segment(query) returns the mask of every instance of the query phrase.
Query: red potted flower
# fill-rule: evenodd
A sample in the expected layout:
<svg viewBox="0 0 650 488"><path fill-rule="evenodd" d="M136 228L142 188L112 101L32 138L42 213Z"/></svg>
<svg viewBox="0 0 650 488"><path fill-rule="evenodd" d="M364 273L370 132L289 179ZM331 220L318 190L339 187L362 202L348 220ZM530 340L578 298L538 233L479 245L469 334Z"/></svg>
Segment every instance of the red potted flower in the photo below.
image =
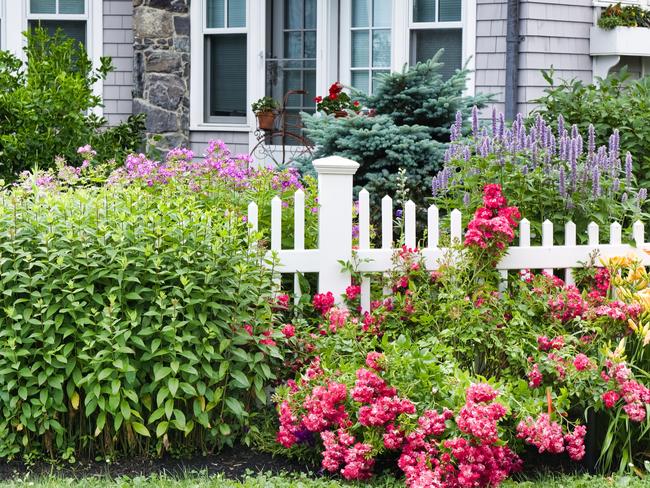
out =
<svg viewBox="0 0 650 488"><path fill-rule="evenodd" d="M330 86L328 95L324 97L320 96L315 97L314 100L317 104L317 110L321 111L327 114L334 114L336 118L347 117L350 111L357 113L360 111L361 107L359 101L352 101L349 95L343 91L343 85L339 82L335 82Z"/></svg>

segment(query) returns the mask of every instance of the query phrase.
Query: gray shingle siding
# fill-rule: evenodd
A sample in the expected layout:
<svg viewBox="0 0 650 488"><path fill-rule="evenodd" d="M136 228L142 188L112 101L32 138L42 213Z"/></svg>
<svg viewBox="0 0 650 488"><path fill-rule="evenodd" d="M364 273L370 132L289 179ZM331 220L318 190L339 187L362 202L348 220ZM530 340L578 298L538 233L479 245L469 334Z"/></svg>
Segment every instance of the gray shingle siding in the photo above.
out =
<svg viewBox="0 0 650 488"><path fill-rule="evenodd" d="M519 64L518 109L527 113L535 107L529 101L540 97L547 85L540 72L553 66L556 78L572 79L576 78L586 81L592 81L592 62L589 52L589 29L593 24L593 7L592 0L540 0L531 1L523 0L520 6L520 32L521 36ZM504 110L505 73L506 0L478 0L477 7L476 72L476 92L497 93L495 106L499 110Z"/></svg>
<svg viewBox="0 0 650 488"><path fill-rule="evenodd" d="M109 74L104 83L104 114L110 126L116 125L125 120L132 114L133 60L133 33L132 29L133 15L133 0L103 0L103 43L104 55L112 58L115 70Z"/></svg>
<svg viewBox="0 0 650 488"><path fill-rule="evenodd" d="M528 1L524 0L521 5L520 16L520 31L523 39L520 45L519 74L519 110L528 114L535 106L529 102L540 97L548 86L541 73L542 69L548 70L552 66L555 70L555 79L571 79L575 78L585 81L592 81L592 62L589 52L589 29L593 24L594 16L592 0L579 0L555 1L542 0Z"/></svg>
<svg viewBox="0 0 650 488"><path fill-rule="evenodd" d="M506 8L506 0L478 0L477 6L476 51L476 92L495 94L495 105L498 110L503 111L504 107L505 65Z"/></svg>
<svg viewBox="0 0 650 488"><path fill-rule="evenodd" d="M190 149L199 157L203 155L207 146L209 141L214 140L221 140L226 143L233 154L248 153L249 151L248 143L249 139L249 132L226 132L198 131L192 131L190 134Z"/></svg>

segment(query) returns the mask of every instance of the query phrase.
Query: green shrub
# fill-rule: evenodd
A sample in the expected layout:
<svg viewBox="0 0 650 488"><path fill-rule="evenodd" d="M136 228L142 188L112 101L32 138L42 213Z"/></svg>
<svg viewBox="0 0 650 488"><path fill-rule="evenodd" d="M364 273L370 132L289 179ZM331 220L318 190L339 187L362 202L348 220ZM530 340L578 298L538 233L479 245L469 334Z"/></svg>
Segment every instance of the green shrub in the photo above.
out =
<svg viewBox="0 0 650 488"><path fill-rule="evenodd" d="M607 145L609 136L617 129L621 132L621 151L630 151L636 163L635 174L640 187L647 186L650 181L650 76L633 81L626 67L619 72L610 75L593 83L587 83L577 80L554 82L553 71L543 73L550 86L545 91L545 95L534 102L540 106L536 111L549 123L556 120L561 114L568 125L576 124L584 135L587 131L589 124L593 124L597 133L596 145Z"/></svg>
<svg viewBox="0 0 650 488"><path fill-rule="evenodd" d="M250 237L240 211L227 198L206 200L201 192L181 191L177 185L162 185L154 192L139 185L42 191L24 194L21 188L1 194L0 221L0 458L39 453L54 456L142 454L167 450L207 451L232 442L248 430L248 411L268 400L265 388L274 377L273 366L282 356L272 340L280 334L270 332L273 322L271 279L259 256L247 251Z"/></svg>
<svg viewBox="0 0 650 488"><path fill-rule="evenodd" d="M0 51L0 177L11 180L19 173L36 165L43 168L54 167L55 156L60 156L71 162L82 162L76 152L78 147L91 143L102 159L121 159L140 144L144 126L143 116L133 116L126 122L116 127L102 129L107 120L92 113L93 109L101 105L101 98L93 93L93 85L106 77L112 69L110 58L102 58L100 67L93 67L84 47L76 41L66 38L62 32L58 32L51 38L43 28L27 33L26 62L20 60L7 51Z"/></svg>

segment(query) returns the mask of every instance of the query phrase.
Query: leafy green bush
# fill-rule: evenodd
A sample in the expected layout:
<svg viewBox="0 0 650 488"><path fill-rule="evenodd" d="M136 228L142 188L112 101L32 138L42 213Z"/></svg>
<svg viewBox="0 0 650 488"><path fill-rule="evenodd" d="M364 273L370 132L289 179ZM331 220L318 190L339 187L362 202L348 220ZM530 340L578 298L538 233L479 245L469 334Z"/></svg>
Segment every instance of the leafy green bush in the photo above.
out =
<svg viewBox="0 0 650 488"><path fill-rule="evenodd" d="M274 339L282 335L272 331L273 317L270 273L257 254L248 251L250 237L240 211L228 204L228 199L206 201L201 193L182 191L175 185L160 186L155 193L137 184L126 187L79 188L67 191L4 192L0 215L0 301L0 458L40 452L53 456L137 454L166 450L207 451L232 442L243 434L250 410L268 400L265 388L275 377L272 366L282 357Z"/></svg>
<svg viewBox="0 0 650 488"><path fill-rule="evenodd" d="M449 139L449 129L458 110L467 115L473 105L483 105L489 98L485 96L467 97L462 95L465 89L468 71L460 70L445 81L441 73L440 51L430 60L404 69L403 71L379 76L374 94L369 96L353 90L352 97L371 110L359 115L351 114L347 117L339 118L321 113L313 114L302 114L306 134L317 148L314 158L335 154L352 159L361 165L355 176L356 190L365 187L377 201L386 194L393 195L400 187L399 169L403 169L410 198L419 203L424 203L431 179L442 163L446 143Z"/></svg>
<svg viewBox="0 0 650 488"><path fill-rule="evenodd" d="M103 159L122 159L140 144L144 126L143 116L132 116L124 124L103 130L106 120L92 113L92 109L101 105L101 98L93 93L93 85L106 77L112 69L110 58L102 58L100 67L93 67L84 47L74 40L66 38L61 31L50 38L45 30L40 28L27 33L26 63L6 51L0 51L0 177L11 180L19 173L36 165L43 168L53 167L55 157L60 156L71 162L81 162L76 148L90 143Z"/></svg>
<svg viewBox="0 0 650 488"><path fill-rule="evenodd" d="M553 71L543 72L546 80L549 84L544 96L534 101L540 107L536 110L549 124L562 115L568 125L576 124L583 135L587 132L589 124L593 124L597 134L596 145L608 144L608 138L615 130L619 130L621 135L621 147L623 151L630 151L636 163L635 174L640 187L647 186L650 181L650 77L645 77L638 80L632 80L626 68L594 83L587 83L577 80L554 82Z"/></svg>

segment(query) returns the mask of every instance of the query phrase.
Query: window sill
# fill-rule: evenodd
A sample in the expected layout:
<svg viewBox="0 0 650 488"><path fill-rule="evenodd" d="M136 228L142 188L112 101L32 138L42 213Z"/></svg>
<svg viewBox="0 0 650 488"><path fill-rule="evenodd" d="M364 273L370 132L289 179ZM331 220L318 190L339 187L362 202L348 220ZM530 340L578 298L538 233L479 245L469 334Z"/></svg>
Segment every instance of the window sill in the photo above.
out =
<svg viewBox="0 0 650 488"><path fill-rule="evenodd" d="M251 132L251 127L247 124L230 124L204 123L202 124L198 124L190 125L190 131L219 132Z"/></svg>

